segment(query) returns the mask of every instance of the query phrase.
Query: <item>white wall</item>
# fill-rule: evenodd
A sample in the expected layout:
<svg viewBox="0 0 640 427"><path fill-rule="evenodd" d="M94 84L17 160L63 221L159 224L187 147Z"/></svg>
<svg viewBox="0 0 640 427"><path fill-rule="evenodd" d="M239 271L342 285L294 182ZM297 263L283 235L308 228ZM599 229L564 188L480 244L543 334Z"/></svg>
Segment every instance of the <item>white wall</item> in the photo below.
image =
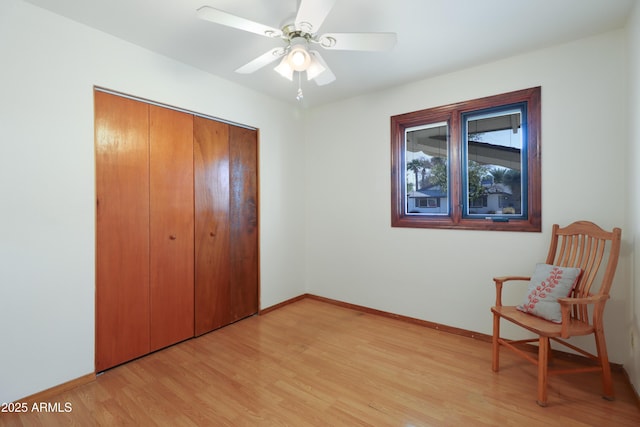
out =
<svg viewBox="0 0 640 427"><path fill-rule="evenodd" d="M535 262L545 260L552 223L566 224L579 219L591 220L606 228L623 227L624 249L605 316L607 337L612 361L623 363L629 354L628 329L631 235L624 232L628 191L626 176L628 145L626 107L627 103L625 32L618 31L522 55L315 109L308 116L305 126L307 138L307 194L314 196L307 199L307 290L311 293L373 308L487 334L491 333L490 307L494 302L495 294L492 277L498 275L531 273ZM542 86L542 233L532 233L390 228L390 116L436 106L532 87Z"/></svg>
<svg viewBox="0 0 640 427"><path fill-rule="evenodd" d="M12 401L93 372L94 368L94 250L95 242L94 202L93 85L100 86L255 127L260 129L261 255L261 307L267 307L304 292L303 238L304 218L299 211L299 195L304 193L301 180L295 178L303 175L304 148L297 137L302 128L296 112L282 103L170 60L17 0L2 0L0 6L0 256L0 402Z"/></svg>
<svg viewBox="0 0 640 427"><path fill-rule="evenodd" d="M632 307L628 319L634 344L629 350L628 358L625 362L625 367L635 388L636 392L640 392L640 252L637 248L640 243L640 129L638 121L640 114L640 2L636 2L633 12L630 17L628 25L629 42L628 46L629 68L629 107L628 111L629 125L629 137L631 152L628 158L630 174L629 178L630 186L630 229L629 239L632 243L632 285L629 296Z"/></svg>

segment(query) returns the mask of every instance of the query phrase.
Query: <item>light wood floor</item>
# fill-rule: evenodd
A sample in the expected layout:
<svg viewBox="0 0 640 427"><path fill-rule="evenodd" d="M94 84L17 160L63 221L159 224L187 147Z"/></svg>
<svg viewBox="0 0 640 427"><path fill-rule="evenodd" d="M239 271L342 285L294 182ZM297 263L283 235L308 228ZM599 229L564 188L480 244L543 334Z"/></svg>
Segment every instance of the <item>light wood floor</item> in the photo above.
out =
<svg viewBox="0 0 640 427"><path fill-rule="evenodd" d="M304 299L263 315L250 318L196 339L190 340L105 372L94 381L57 396L51 402L71 403L72 411L68 413L0 414L0 426L121 426L353 426L640 426L640 413L635 397L620 372L614 374L617 399L611 403L600 398L600 377L591 373L550 378L549 407L541 408L535 402L536 388L535 367L503 350L500 373L491 372L491 344L389 318L362 312L311 299Z"/></svg>

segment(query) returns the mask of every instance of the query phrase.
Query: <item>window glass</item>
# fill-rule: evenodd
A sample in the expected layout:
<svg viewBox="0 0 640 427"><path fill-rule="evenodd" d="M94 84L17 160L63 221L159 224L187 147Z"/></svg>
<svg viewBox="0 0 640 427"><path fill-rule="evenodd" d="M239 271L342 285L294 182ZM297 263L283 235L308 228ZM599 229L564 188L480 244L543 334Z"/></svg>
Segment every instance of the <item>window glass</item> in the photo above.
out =
<svg viewBox="0 0 640 427"><path fill-rule="evenodd" d="M464 215L469 218L478 217L506 216L510 218L526 218L527 211L524 205L527 199L527 187L522 185L526 172L527 163L525 153L525 146L522 117L526 116L525 105L517 105L485 111L467 113L462 115L463 135L465 139L464 146L464 199L466 203L464 207Z"/></svg>
<svg viewBox="0 0 640 427"><path fill-rule="evenodd" d="M405 212L410 215L420 214L437 215L449 215L448 172L448 126L446 122L440 122L406 129L405 138L405 191L406 197Z"/></svg>

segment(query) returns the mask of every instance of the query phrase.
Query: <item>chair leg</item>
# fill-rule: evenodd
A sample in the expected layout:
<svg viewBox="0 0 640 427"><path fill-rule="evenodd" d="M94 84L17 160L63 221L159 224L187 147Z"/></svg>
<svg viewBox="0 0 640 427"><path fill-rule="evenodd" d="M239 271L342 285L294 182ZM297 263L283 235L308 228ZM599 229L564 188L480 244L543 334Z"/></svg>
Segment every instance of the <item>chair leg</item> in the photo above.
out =
<svg viewBox="0 0 640 427"><path fill-rule="evenodd" d="M547 383L548 365L549 343L549 338L541 336L539 338L538 363L538 385L537 404L543 407L547 406Z"/></svg>
<svg viewBox="0 0 640 427"><path fill-rule="evenodd" d="M602 330L595 330L595 337L598 356L601 364L602 370L603 394L603 398L607 400L614 400L614 392L612 379L605 338Z"/></svg>
<svg viewBox="0 0 640 427"><path fill-rule="evenodd" d="M500 346L498 341L500 332L500 318L497 314L493 314L493 328L492 351L492 370L497 373L499 369L499 354Z"/></svg>

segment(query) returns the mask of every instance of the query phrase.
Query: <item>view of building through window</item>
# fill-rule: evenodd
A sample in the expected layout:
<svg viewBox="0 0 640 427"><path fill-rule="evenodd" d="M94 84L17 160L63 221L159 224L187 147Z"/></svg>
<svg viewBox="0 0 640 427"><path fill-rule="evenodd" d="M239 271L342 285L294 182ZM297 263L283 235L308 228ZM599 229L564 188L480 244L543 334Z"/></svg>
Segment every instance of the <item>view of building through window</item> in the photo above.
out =
<svg viewBox="0 0 640 427"><path fill-rule="evenodd" d="M463 215L523 215L523 201L526 201L526 187L522 187L522 171L527 159L523 157L522 119L521 121L523 107L485 114L473 114L463 115L464 137L466 141L464 153L466 171L465 186L468 202Z"/></svg>
<svg viewBox="0 0 640 427"><path fill-rule="evenodd" d="M449 210L448 177L448 153L449 149L448 142L449 137L448 124L444 123L436 123L407 129L405 138L406 144L405 158L406 176L406 213L411 214L427 213L434 214L448 214Z"/></svg>

